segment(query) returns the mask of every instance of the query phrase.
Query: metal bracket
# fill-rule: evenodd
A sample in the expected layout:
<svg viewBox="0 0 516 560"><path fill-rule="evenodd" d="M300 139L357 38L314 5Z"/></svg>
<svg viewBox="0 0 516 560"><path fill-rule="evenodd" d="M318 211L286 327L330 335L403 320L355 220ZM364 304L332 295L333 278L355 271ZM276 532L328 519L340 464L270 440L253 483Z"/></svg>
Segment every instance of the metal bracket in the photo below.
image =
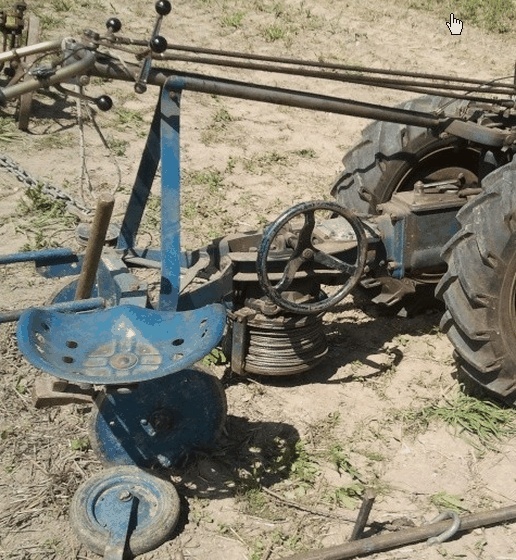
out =
<svg viewBox="0 0 516 560"><path fill-rule="evenodd" d="M119 502L116 506L116 518L118 522L111 525L109 537L104 552L104 560L123 560L130 529L130 523L132 515L132 511L135 504L135 498L129 491L125 490L118 495Z"/></svg>
<svg viewBox="0 0 516 560"><path fill-rule="evenodd" d="M89 385L81 385L46 377L36 379L32 392L32 400L35 408L42 408L75 403L78 404L91 404L97 392Z"/></svg>

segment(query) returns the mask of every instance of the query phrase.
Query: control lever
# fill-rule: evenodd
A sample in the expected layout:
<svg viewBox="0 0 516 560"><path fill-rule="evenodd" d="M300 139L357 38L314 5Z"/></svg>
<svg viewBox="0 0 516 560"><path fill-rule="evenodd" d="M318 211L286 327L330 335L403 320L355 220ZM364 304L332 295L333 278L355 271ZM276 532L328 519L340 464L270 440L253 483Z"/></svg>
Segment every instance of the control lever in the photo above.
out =
<svg viewBox="0 0 516 560"><path fill-rule="evenodd" d="M159 34L160 27L164 16L168 15L171 10L171 3L167 0L158 0L155 5L155 9L158 15L151 38L149 42L149 50L142 62L139 74L134 87L136 93L144 93L147 89L147 81L152 62L152 53L162 53L167 49L168 44L165 38Z"/></svg>
<svg viewBox="0 0 516 560"><path fill-rule="evenodd" d="M66 95L72 97L86 100L96 105L99 110L104 112L108 111L112 108L113 104L111 97L106 95L102 95L98 97L93 97L70 90L64 87L59 84L54 84L54 88Z"/></svg>

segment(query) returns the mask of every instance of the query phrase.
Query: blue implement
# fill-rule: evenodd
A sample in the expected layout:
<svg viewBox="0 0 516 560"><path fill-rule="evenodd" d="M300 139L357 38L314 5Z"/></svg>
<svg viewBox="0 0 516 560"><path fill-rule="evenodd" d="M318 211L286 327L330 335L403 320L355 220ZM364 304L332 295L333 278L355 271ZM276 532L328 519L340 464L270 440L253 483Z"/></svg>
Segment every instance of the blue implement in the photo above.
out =
<svg viewBox="0 0 516 560"><path fill-rule="evenodd" d="M226 402L224 390L220 382L215 376L197 369L186 369L175 374L140 384L123 392L109 391L100 395L96 403L98 408L93 417L90 438L92 446L103 462L112 465L135 465L148 468L159 466L167 468L180 466L193 452L214 447L224 425L226 417Z"/></svg>

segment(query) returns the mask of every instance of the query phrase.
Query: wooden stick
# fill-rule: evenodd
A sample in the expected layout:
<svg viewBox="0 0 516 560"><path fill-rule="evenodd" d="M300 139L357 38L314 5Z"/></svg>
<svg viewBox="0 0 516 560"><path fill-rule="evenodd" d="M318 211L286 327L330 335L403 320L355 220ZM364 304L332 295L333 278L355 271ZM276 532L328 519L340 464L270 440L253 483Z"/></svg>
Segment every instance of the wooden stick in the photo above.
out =
<svg viewBox="0 0 516 560"><path fill-rule="evenodd" d="M75 299L86 299L90 298L96 278L97 271L114 205L114 197L108 194L104 194L99 197L92 225L76 290Z"/></svg>

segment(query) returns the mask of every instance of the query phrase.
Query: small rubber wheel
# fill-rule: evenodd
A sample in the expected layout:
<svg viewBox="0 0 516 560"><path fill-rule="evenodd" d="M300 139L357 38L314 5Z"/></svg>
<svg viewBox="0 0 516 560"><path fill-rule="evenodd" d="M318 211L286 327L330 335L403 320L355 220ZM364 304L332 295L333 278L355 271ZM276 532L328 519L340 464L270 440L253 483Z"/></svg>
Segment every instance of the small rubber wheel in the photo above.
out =
<svg viewBox="0 0 516 560"><path fill-rule="evenodd" d="M89 549L99 555L104 555L112 529L124 521L120 517L120 499L128 496L134 501L129 524L129 536L126 550L135 556L157 548L167 540L176 526L180 512L180 499L174 486L171 482L152 473L133 466L126 466L109 469L95 475L86 481L79 487L72 500L70 507L70 523L78 539Z"/></svg>

